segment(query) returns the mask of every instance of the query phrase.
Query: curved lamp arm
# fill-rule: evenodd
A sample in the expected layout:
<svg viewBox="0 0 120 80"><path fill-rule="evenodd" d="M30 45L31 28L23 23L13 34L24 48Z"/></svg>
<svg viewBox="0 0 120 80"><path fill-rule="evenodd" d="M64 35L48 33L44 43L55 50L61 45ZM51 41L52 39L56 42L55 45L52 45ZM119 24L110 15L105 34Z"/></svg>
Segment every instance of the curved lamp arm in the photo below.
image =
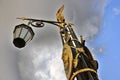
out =
<svg viewBox="0 0 120 80"><path fill-rule="evenodd" d="M34 27L38 27L36 28L43 27L44 27L45 24L43 23L47 23L55 25L59 27L62 27L58 24L64 23L66 22L62 22L52 21L44 20L34 19L22 17L23 18L16 18L21 20L25 20L29 21L28 24L33 26Z"/></svg>

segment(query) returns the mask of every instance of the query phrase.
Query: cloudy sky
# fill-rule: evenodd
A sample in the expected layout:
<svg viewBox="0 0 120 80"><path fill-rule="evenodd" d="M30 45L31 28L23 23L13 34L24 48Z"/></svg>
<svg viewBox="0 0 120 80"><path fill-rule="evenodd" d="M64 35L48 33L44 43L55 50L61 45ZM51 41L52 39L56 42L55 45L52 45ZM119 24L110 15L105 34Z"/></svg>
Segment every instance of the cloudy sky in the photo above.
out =
<svg viewBox="0 0 120 80"><path fill-rule="evenodd" d="M62 60L61 61L62 47L61 39L60 37L58 28L54 26L48 24L43 28L38 29L34 28L33 29L35 33L34 39L27 45L23 49L19 49L15 47L12 43L13 39L13 32L15 25L17 25L23 23L28 23L18 20L16 20L16 17L25 17L41 19L50 20L56 20L55 16L58 9L60 7L61 7L64 3L65 7L64 13L67 21L74 23L74 29L78 37L82 34L85 38L88 46L95 56L95 57L99 62L99 69L98 73L101 80L119 80L120 78L120 72L118 72L118 68L120 67L120 64L118 63L120 55L118 50L120 42L119 43L120 37L119 38L120 30L119 25L120 21L120 1L116 0L0 0L0 38L1 36L0 45L0 80L62 80L66 80L66 77L64 71Z"/></svg>

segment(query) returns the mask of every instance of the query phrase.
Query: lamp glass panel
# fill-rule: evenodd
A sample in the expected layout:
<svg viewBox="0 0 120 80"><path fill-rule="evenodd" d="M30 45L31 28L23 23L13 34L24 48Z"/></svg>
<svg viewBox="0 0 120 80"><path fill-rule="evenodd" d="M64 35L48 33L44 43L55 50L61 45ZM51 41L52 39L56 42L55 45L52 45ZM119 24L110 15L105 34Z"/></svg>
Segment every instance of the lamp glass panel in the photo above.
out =
<svg viewBox="0 0 120 80"><path fill-rule="evenodd" d="M18 38L21 32L21 28L16 28L16 30L14 34L14 38Z"/></svg>
<svg viewBox="0 0 120 80"><path fill-rule="evenodd" d="M20 38L24 38L24 37L26 34L28 30L29 29L24 28L23 27L20 35Z"/></svg>
<svg viewBox="0 0 120 80"><path fill-rule="evenodd" d="M32 37L31 33L29 32L28 31L24 39L26 43L27 42L30 41Z"/></svg>

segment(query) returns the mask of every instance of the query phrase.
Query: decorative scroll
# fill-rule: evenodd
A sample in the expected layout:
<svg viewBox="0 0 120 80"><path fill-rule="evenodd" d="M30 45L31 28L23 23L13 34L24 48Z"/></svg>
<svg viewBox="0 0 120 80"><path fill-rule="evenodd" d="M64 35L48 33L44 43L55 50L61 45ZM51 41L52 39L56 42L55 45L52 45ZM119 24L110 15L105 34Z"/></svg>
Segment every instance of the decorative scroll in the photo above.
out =
<svg viewBox="0 0 120 80"><path fill-rule="evenodd" d="M68 80L69 80L70 77L72 72L72 62L73 58L71 49L69 45L68 44L64 44L64 46L62 56L63 61L64 65L65 72Z"/></svg>

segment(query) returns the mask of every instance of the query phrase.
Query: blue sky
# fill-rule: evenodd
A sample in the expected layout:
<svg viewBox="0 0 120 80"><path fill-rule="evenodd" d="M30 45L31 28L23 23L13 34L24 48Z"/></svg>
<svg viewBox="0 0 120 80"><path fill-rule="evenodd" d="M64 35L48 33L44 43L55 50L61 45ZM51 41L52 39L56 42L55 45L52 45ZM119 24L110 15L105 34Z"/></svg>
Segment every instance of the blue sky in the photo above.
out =
<svg viewBox="0 0 120 80"><path fill-rule="evenodd" d="M119 69L120 65L119 59L120 61L119 45L120 47L120 0L110 0L105 9L104 15L103 18L103 22L100 33L95 39L92 43L98 44L105 47L103 47L103 52L101 53L97 53L100 55L94 55L98 58L99 64L99 75L102 80L120 80L120 73ZM91 46L95 46L97 45L93 45Z"/></svg>

